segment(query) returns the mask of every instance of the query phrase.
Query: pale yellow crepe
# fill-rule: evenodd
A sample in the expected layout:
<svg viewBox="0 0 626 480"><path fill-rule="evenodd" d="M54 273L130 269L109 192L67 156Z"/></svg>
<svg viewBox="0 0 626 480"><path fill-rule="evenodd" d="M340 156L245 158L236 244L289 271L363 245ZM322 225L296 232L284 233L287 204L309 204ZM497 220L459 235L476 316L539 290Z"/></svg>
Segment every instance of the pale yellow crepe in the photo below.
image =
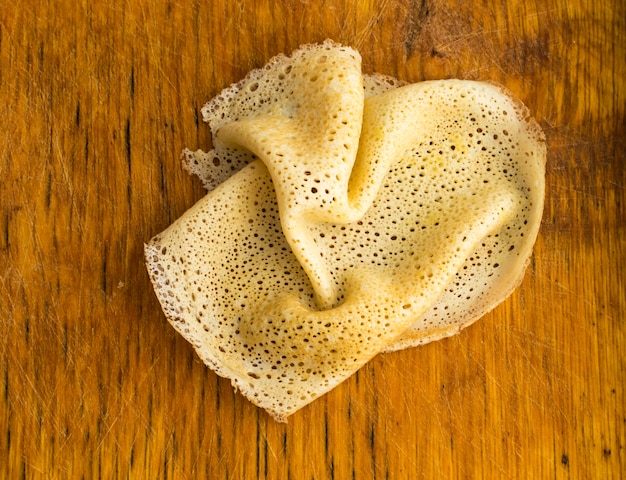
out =
<svg viewBox="0 0 626 480"><path fill-rule="evenodd" d="M169 321L190 342L207 365L280 421L343 381L376 354L422 343L455 333L506 298L521 279L539 228L543 203L545 150L543 135L524 107L501 87L472 81L448 80L405 85L388 77L361 74L360 55L350 48L329 42L302 47L290 56L279 56L206 104L203 113L214 134L214 149L208 153L186 151L186 168L200 176L210 192L165 231L146 244L146 261L155 290Z"/></svg>

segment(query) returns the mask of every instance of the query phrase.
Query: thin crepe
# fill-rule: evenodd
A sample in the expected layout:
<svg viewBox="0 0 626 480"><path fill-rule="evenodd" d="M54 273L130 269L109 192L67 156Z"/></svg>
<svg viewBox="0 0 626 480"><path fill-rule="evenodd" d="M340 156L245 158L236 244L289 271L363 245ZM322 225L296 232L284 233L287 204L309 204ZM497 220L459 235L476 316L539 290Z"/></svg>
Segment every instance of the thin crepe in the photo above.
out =
<svg viewBox="0 0 626 480"><path fill-rule="evenodd" d="M202 110L215 138L211 152L185 152L187 168L200 176L210 192L165 231L146 244L146 260L151 279L168 320L191 343L206 364L280 421L346 379L376 354L419 344L455 333L506 298L521 279L537 234L543 205L545 148L542 132L520 103L501 87L490 84L456 80L424 82L410 85L379 75L362 76L358 52L327 41L303 47L289 56L279 56L222 92Z"/></svg>

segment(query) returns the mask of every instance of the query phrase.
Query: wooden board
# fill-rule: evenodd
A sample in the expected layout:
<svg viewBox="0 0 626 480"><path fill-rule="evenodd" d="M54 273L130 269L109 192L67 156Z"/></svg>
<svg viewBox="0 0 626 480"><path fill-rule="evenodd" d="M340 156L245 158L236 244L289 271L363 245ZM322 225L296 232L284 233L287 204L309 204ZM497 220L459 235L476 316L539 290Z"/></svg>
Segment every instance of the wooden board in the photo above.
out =
<svg viewBox="0 0 626 480"><path fill-rule="evenodd" d="M545 0L522 2L428 0L310 1L267 0L166 2L6 1L0 7L0 420L0 478L261 478L265 479L474 478L618 478L626 471L625 326L625 201L626 9L623 1ZM412 350L379 356L338 388L293 416L287 425L275 423L199 362L189 345L167 324L150 286L143 262L143 243L178 217L203 194L200 183L183 172L178 156L184 147L207 148L211 134L198 118L201 105L221 89L275 55L327 37L352 45L361 51L365 70L394 75L408 81L456 77L502 82L525 102L546 132L549 151L545 216L531 265L522 286L504 304L458 336Z"/></svg>

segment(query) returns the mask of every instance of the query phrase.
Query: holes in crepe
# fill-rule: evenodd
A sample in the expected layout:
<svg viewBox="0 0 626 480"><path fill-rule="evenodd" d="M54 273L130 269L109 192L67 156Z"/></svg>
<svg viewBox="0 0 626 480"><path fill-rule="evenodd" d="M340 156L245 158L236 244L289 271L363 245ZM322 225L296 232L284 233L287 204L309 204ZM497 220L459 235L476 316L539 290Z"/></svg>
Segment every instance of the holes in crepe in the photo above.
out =
<svg viewBox="0 0 626 480"><path fill-rule="evenodd" d="M338 238L327 231L324 240L324 234L318 231L315 239L316 243L320 242L333 242L332 246L327 244L326 248L333 248L332 255L327 255L329 264L335 258L339 264L339 259L347 265L359 265L374 261L372 253L375 253L376 264L380 265L387 261L390 266L400 262L394 256L405 258L414 253L410 251L410 240L404 252L394 247L393 251L378 249L376 242L385 241L390 245L389 241L393 241L397 244L405 240L405 236L423 234L421 228L429 228L424 234L428 235L435 220L440 218L444 210L438 207L431 209L427 206L432 202L427 197L439 196L442 190L452 191L456 188L461 192L470 195L481 195L481 190L476 188L476 193L470 193L469 190L477 176L485 174L480 164L472 162L471 156L465 153L476 148L476 141L478 137L489 149L488 155L498 151L493 146L493 130L489 124L483 124L482 120L472 126L473 133L457 136L453 138L449 137L442 141L430 147L433 153L428 152L429 156L435 156L439 150L447 157L451 156L450 150L454 151L454 161L458 163L447 168L449 172L456 172L455 180L451 180L441 171L446 169L429 159L422 149L413 161L414 168L413 181L405 181L406 176L396 178L402 178L402 182L390 185L395 191L394 198L404 198L407 202L412 202L412 206L405 212L398 213L406 218L401 218L383 210L384 206L379 210L376 218L381 217L385 222L385 227L373 226L366 221L367 227L363 226L362 230L368 233L361 233L359 227L353 224L347 227L349 238L357 237L358 241L348 244L345 239L345 235L340 234ZM292 283L292 279L286 279L281 270L278 270L264 282L258 280L262 277L255 276L255 271L251 270L252 260L247 265L241 252L247 251L252 259L258 259L267 254L271 247L268 239L262 235L254 239L250 236L241 237L237 243L234 253L229 253L227 258L221 259L223 269L231 268L236 262L240 262L235 270L231 271L238 279L233 292L230 293L216 287L213 295L221 297L213 302L219 302L219 310L226 310L229 304L238 305L243 291L249 284L253 285L261 291L268 291L267 297L271 296L271 290L278 287L289 286L284 280L288 280ZM270 360L279 366L281 361L276 361L285 350L281 348L281 337L297 336L301 339L305 336L311 338L309 345L322 341L321 331L324 331L320 326L308 325L303 332L294 328L288 331L283 324L280 328L275 325L268 332L276 333L265 344L273 346L263 351L267 354L274 357ZM304 175L300 174L301 180L294 179L292 185L296 191L300 185L302 193L317 194L318 190L326 192L327 197L320 195L320 198L327 198L329 202L331 193L327 192L324 185L317 185L311 189L310 185L315 181L310 171L305 171ZM314 396L308 391L304 395L305 389L293 388L293 395L283 388L290 379L281 379L279 371L278 375L274 374L272 379L283 383L282 388L285 393L304 399L309 395ZM291 291L298 292L301 299L305 298L312 299L313 297L307 282L301 282L301 284L294 286L290 284ZM494 165L491 173L486 177L493 179L499 173L509 174L506 168L508 164L497 161ZM262 217L249 222L257 224L267 224L276 218L277 212L263 212ZM235 339L231 342L226 339L223 344L230 351L235 351L239 346L235 344L240 340ZM283 69L279 68L279 78L284 78L291 70L291 65ZM418 201L423 201L425 205L420 205L420 215L412 216ZM473 273L468 272L461 277L463 281L458 283L459 286L466 283ZM399 307L405 311L413 308L410 303L400 302ZM219 325L218 330L226 336L233 330ZM342 282L342 271L336 270L335 277L338 283ZM420 190L413 187L421 181L429 184ZM362 256L363 246L366 246L366 252L369 248L371 253L361 260ZM501 126L498 133L503 141L507 134L506 130L502 131ZM261 357L255 353L254 360L255 364L262 364ZM322 63L326 61L325 55L316 57L315 61ZM259 374L252 371L247 373L250 378L259 378ZM238 213L236 209L220 205L219 208L230 208L229 212L234 214ZM495 268L497 264L489 264L487 259L483 258L484 265ZM476 117L480 117L480 112L475 112L472 116L471 121L476 122ZM509 247L508 243L501 246L503 250L512 250L514 246ZM441 307L439 314L445 323L445 315ZM515 175L515 167L510 166L511 178ZM337 145L341 150L342 139L337 137ZM519 232L511 232L506 235L508 239ZM478 255L474 255L474 262L479 264ZM460 119L459 124L463 121L467 122L469 116ZM222 163L230 162L228 158L222 157ZM419 147L429 148L426 141ZM340 335L350 335L349 331L345 330ZM366 333L359 342L366 342ZM424 189L430 190L425 195L421 195ZM307 166L300 164L299 172ZM307 305L314 305L313 301L306 301ZM444 126L437 127L443 131L448 127ZM297 345L303 345L310 340L305 340ZM267 374L262 370L256 370L262 372L263 379ZM262 252L261 242L267 248ZM320 73L325 67L318 67L317 69ZM283 365L287 364L292 360L291 356ZM318 375L322 372L313 372L308 374ZM497 276L500 272L494 270L493 275ZM268 266L263 272L267 272L272 267ZM419 167L423 164L427 165L426 169ZM247 368L258 368L256 365L252 365ZM251 302L255 301L249 298L246 303ZM297 272L292 276L298 279ZM261 352L266 347L259 347ZM424 181L418 177L427 178ZM392 219L397 218L397 224ZM252 250L249 245L255 245ZM352 257L348 262L346 257ZM467 264L462 268L467 270ZM230 298L224 299L224 294ZM315 80L309 75L308 79ZM254 91L250 84L250 91ZM210 312L210 305L206 310ZM314 339L316 334L320 337ZM481 129L475 130L480 125ZM346 143L343 148L348 148ZM338 297L343 299L343 294ZM403 313L408 316L408 311ZM261 273L265 279L265 273ZM301 285L307 285L306 289ZM219 345L220 351L223 346ZM321 79L323 74L319 73ZM217 336L216 332L211 334ZM233 323L229 324L234 328ZM336 172L332 172L333 177ZM294 177L299 176L294 173ZM319 183L319 179L314 182ZM240 252L236 252L238 247ZM447 310L448 306L443 307ZM344 357L343 362L347 361ZM301 363L297 365L302 367ZM336 113L335 117L339 118ZM393 222L394 226L390 227Z"/></svg>

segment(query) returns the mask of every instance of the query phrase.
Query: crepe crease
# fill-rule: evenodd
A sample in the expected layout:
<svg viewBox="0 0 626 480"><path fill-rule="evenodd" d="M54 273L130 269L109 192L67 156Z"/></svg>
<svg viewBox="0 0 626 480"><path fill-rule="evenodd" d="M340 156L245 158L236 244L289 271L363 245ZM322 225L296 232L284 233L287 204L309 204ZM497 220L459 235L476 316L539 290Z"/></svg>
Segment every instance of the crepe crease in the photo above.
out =
<svg viewBox="0 0 626 480"><path fill-rule="evenodd" d="M207 366L230 380L246 397L281 421L350 376L377 353L413 346L456 333L506 298L520 282L537 234L543 206L545 149L542 132L519 101L501 87L485 83L455 80L433 81L407 85L389 77L361 74L360 55L352 49L329 42L302 47L289 56L280 56L223 91L202 109L213 134L214 148L209 153L185 151L185 166L201 178L209 192L166 230L152 239L145 247L147 268L167 319L194 347Z"/></svg>

